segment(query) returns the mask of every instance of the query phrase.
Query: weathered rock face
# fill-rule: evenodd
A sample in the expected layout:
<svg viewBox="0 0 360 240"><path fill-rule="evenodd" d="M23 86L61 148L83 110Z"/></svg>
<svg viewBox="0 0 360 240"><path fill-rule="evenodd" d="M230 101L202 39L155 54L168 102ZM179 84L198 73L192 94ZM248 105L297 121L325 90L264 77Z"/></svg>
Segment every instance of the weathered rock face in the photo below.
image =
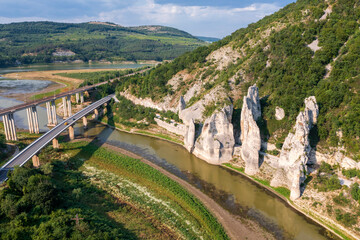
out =
<svg viewBox="0 0 360 240"><path fill-rule="evenodd" d="M242 147L241 156L245 163L245 173L252 175L258 171L259 167L259 151L261 147L261 143L260 132L259 128L256 122L261 116L261 108L259 98L258 89L255 84L248 89L248 94L244 97L241 115L241 137Z"/></svg>
<svg viewBox="0 0 360 240"><path fill-rule="evenodd" d="M161 119L155 118L154 119L158 126L164 128L170 132L174 133L178 135L183 136L186 134L186 126L182 124L173 122L169 123L165 122L167 121L162 121Z"/></svg>
<svg viewBox="0 0 360 240"><path fill-rule="evenodd" d="M314 124L316 124L319 112L315 97L311 97L305 99L305 110L299 113L297 117L296 123L293 128L293 132L290 132L285 140L280 154L279 163L279 167L270 185L275 187L282 186L290 187L291 193L290 199L294 200L300 197L300 185L305 179L305 173L307 169L306 165L308 162L311 149L308 136L310 131Z"/></svg>
<svg viewBox="0 0 360 240"><path fill-rule="evenodd" d="M179 113L186 108L186 104L184 99L182 95L179 100L178 109L178 111Z"/></svg>
<svg viewBox="0 0 360 240"><path fill-rule="evenodd" d="M187 127L186 125L186 132L184 138L184 144L186 149L191 153L193 151L195 142L195 125L193 120L192 119Z"/></svg>
<svg viewBox="0 0 360 240"><path fill-rule="evenodd" d="M275 116L276 120L281 120L285 117L285 113L284 109L281 108L277 106L275 110Z"/></svg>
<svg viewBox="0 0 360 240"><path fill-rule="evenodd" d="M196 141L193 153L200 158L201 158L212 164L220 164L223 162L228 161L232 159L233 151L235 143L233 131L233 126L231 122L233 108L232 105L224 108L219 111L215 112L211 117L206 120L203 126L202 131L199 137Z"/></svg>

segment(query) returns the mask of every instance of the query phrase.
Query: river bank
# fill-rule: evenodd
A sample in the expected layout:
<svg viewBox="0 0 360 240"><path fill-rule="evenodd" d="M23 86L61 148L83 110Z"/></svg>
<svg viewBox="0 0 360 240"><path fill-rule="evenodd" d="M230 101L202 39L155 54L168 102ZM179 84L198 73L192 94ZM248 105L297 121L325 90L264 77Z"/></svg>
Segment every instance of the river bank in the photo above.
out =
<svg viewBox="0 0 360 240"><path fill-rule="evenodd" d="M212 213L222 225L231 239L255 239L253 240L262 239L275 239L271 234L266 231L249 220L246 220L241 222L233 215L224 209L220 206L212 199L201 191L182 179L172 174L148 160L138 155L119 147L105 143L103 144L98 144L98 145L107 149L113 150L120 153L135 159L137 159L155 169L163 174L169 178L175 181L200 200ZM80 138L71 142L85 141L89 142L93 139Z"/></svg>
<svg viewBox="0 0 360 240"><path fill-rule="evenodd" d="M235 172L239 174L265 189L269 191L275 196L282 201L289 207L300 214L306 217L312 221L320 225L329 231L329 237L333 238L335 236L342 239L358 239L342 227L333 222L331 224L327 220L323 218L318 214L310 211L309 209L305 210L301 204L297 204L290 200L288 196L280 193L268 184L264 184L264 180L255 178L248 175L236 167L230 164L222 164L220 166L229 170ZM186 149L182 142L182 138L174 134L169 134L167 137L163 130L162 132L162 136L158 136L152 132L157 128L150 128L149 132L139 129L134 129L134 128L126 130L125 128L112 126L103 121L100 123L120 131L126 132L131 134L135 134L159 139L173 143ZM333 236L330 235L333 234Z"/></svg>

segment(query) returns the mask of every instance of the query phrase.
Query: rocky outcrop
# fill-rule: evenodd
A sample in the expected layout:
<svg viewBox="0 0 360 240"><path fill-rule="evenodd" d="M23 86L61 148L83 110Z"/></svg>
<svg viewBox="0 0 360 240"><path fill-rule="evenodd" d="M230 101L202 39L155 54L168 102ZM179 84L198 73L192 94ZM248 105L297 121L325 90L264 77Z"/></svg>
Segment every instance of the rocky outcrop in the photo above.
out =
<svg viewBox="0 0 360 240"><path fill-rule="evenodd" d="M187 150L191 153L193 151L195 142L195 131L196 131L194 122L192 119L187 127L186 125L186 132L184 138L184 145Z"/></svg>
<svg viewBox="0 0 360 240"><path fill-rule="evenodd" d="M174 133L178 135L183 136L186 134L186 126L182 124L174 122L170 122L170 123L160 120L162 119L155 118L154 119L158 126L159 126L169 131L170 132Z"/></svg>
<svg viewBox="0 0 360 240"><path fill-rule="evenodd" d="M296 124L286 138L281 151L279 161L279 166L271 183L272 187L285 186L291 189L290 199L295 200L301 196L300 186L306 178L307 166L311 149L309 139L309 133L314 124L316 124L319 112L315 97L313 96L305 99L305 110L299 113L296 120Z"/></svg>
<svg viewBox="0 0 360 240"><path fill-rule="evenodd" d="M199 121L202 122L204 121L203 117L203 113L205 109L205 106L215 102L220 102L225 101L226 98L227 100L227 95L223 87L221 86L215 86L210 92L206 94L199 100L189 107L188 107L180 112L179 111L179 116L182 121L187 125L188 125L191 119L195 121ZM184 99L187 103L186 95L185 94Z"/></svg>
<svg viewBox="0 0 360 240"><path fill-rule="evenodd" d="M133 95L126 91L124 92L120 92L120 95L126 98L134 103L134 104L159 110L160 111L168 111L177 112L177 109L174 107L170 107L169 101L170 103L170 97L168 96L164 98L162 102L156 103L150 98L139 98Z"/></svg>
<svg viewBox="0 0 360 240"><path fill-rule="evenodd" d="M233 126L231 122L233 109L232 105L225 107L219 111L216 111L210 118L206 119L199 137L196 141L194 149L193 154L200 158L201 158L212 164L220 164L224 162L228 161L232 159L233 151L235 143L233 131Z"/></svg>
<svg viewBox="0 0 360 240"><path fill-rule="evenodd" d="M285 113L284 109L277 106L275 109L275 116L276 120L281 120L285 117Z"/></svg>
<svg viewBox="0 0 360 240"><path fill-rule="evenodd" d="M244 97L241 115L241 141L242 145L241 156L245 163L245 173L252 175L258 171L259 167L259 151L261 148L261 144L260 131L258 126L256 122L261 116L261 108L259 98L258 88L254 85L248 89L248 94Z"/></svg>

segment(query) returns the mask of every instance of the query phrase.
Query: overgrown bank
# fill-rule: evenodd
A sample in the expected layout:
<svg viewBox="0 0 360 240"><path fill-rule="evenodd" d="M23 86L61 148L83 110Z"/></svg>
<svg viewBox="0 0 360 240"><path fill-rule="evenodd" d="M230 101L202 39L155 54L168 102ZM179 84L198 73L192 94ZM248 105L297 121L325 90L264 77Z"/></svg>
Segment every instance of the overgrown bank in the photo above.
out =
<svg viewBox="0 0 360 240"><path fill-rule="evenodd" d="M201 236L205 239L228 239L222 227L217 221L195 197L188 193L180 185L138 160L100 148L93 143L81 142L71 143L61 143L62 148L56 152L50 146L41 153L40 158L43 165L40 169L33 169L29 167L15 169L6 186L1 192L1 209L2 221L1 234L4 239L48 238L97 238L103 235L102 239L168 239L180 238L191 239ZM77 226L72 219L77 213L82 219Z"/></svg>

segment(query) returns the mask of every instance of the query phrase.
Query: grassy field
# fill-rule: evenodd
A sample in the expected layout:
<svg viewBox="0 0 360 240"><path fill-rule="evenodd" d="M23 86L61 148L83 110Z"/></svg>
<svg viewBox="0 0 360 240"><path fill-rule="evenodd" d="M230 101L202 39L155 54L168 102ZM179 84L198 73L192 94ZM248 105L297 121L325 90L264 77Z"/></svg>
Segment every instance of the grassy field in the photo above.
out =
<svg viewBox="0 0 360 240"><path fill-rule="evenodd" d="M114 197L119 201L126 204L127 208L108 213L108 215L112 215L115 220L121 222L137 233L137 237L149 239L143 235L156 234L159 229L170 235L168 237L182 238L187 239L228 239L222 227L217 221L215 217L207 210L199 200L189 193L177 183L139 160L131 158L88 142L76 142L74 143L61 143L61 150L55 151L49 146L40 156L40 160L49 159L57 159L68 162L79 166L79 169L83 174L93 185ZM142 228L148 226L149 234L143 231ZM134 211L138 214L133 218L131 216ZM98 204L103 200L97 199ZM157 227L151 228L151 224ZM138 233L134 230L138 228Z"/></svg>

